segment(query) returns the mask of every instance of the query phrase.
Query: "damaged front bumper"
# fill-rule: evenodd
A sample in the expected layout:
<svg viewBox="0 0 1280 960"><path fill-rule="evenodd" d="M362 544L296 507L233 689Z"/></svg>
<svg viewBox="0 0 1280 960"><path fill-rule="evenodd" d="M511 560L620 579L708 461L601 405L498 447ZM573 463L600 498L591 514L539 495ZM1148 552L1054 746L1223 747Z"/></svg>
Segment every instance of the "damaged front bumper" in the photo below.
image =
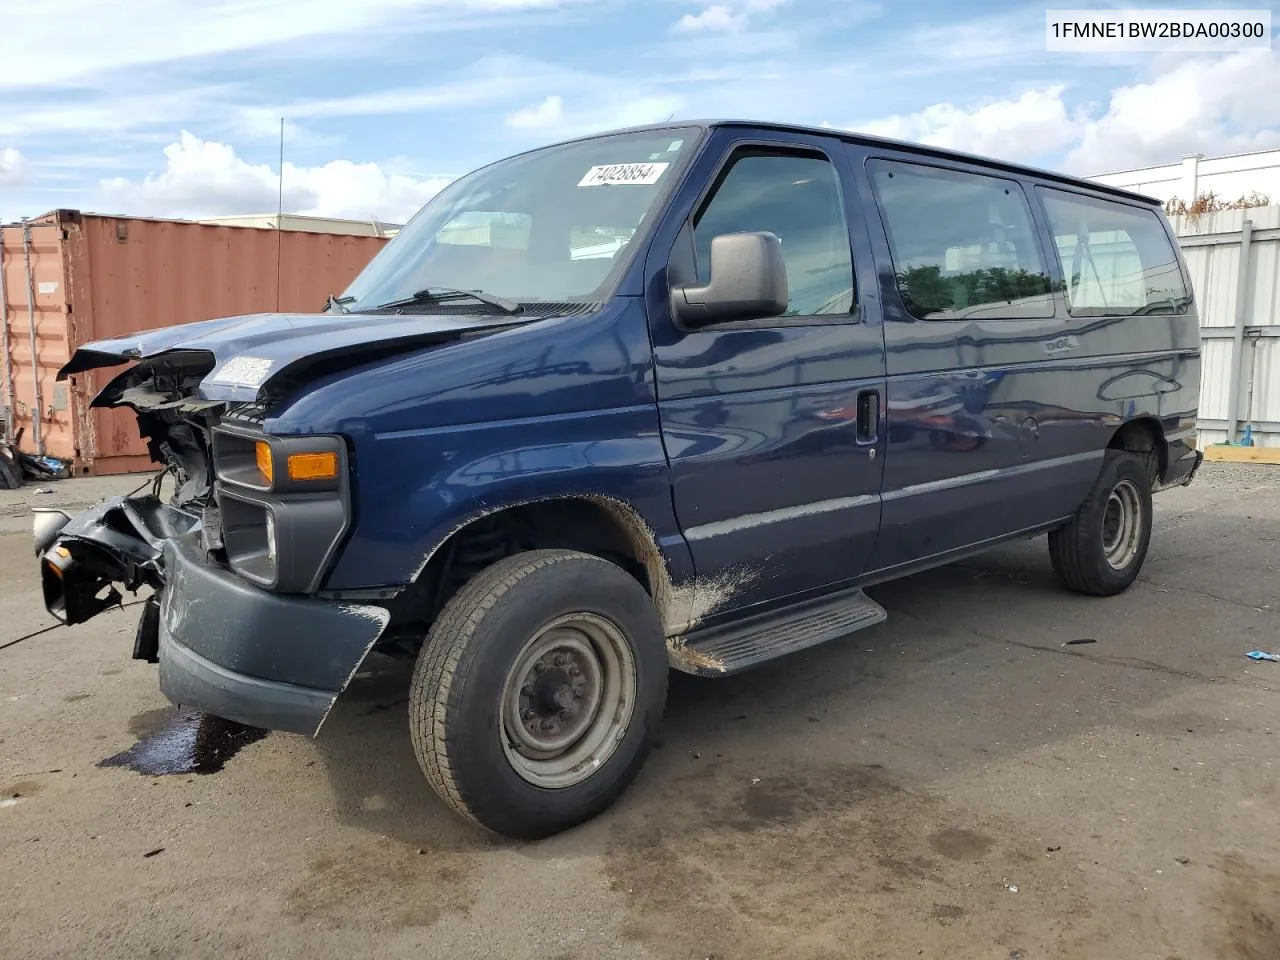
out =
<svg viewBox="0 0 1280 960"><path fill-rule="evenodd" d="M174 703L192 705L217 716L259 727L316 735L335 702L386 627L389 615L385 608L271 594L240 579L236 574L206 562L198 542L184 538L166 541L163 557L166 580L158 616L160 683L163 694Z"/></svg>
<svg viewBox="0 0 1280 960"><path fill-rule="evenodd" d="M144 607L133 656L159 663L161 690L170 701L248 725L316 736L334 703L386 628L389 616L386 608L270 593L209 561L201 540L199 518L151 497L116 497L72 518L59 511L40 511L35 523L47 609L64 624L80 623L121 601L116 582L131 590L149 586L156 591Z"/></svg>

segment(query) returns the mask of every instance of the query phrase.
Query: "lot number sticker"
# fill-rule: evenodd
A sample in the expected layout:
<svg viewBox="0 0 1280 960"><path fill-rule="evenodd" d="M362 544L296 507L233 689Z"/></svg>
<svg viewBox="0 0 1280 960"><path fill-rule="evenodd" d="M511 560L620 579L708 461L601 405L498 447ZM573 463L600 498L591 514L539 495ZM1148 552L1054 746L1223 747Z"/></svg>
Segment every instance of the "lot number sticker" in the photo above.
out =
<svg viewBox="0 0 1280 960"><path fill-rule="evenodd" d="M599 165L591 167L577 185L583 187L602 185L651 185L656 183L669 166L667 162L648 162L644 163L634 163Z"/></svg>
<svg viewBox="0 0 1280 960"><path fill-rule="evenodd" d="M210 378L208 382L259 388L267 379L273 364L272 359L245 355L238 355L227 361L217 373Z"/></svg>

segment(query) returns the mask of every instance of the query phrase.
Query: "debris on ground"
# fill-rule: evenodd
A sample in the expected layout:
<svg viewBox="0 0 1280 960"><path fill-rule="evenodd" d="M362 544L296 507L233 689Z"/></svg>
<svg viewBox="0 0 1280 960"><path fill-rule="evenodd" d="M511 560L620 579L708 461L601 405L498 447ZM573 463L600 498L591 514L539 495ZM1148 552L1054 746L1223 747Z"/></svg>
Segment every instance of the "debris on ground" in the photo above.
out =
<svg viewBox="0 0 1280 960"><path fill-rule="evenodd" d="M71 472L69 462L50 456L28 454L21 451L20 446L23 430L20 428L12 441L0 439L0 489L16 489L26 480L44 481L65 479Z"/></svg>
<svg viewBox="0 0 1280 960"><path fill-rule="evenodd" d="M22 473L21 466L11 448L4 442L0 440L0 489L16 489L22 485Z"/></svg>
<svg viewBox="0 0 1280 960"><path fill-rule="evenodd" d="M1183 856L1179 856L1175 858L1175 861L1181 865L1188 865L1190 862L1190 858Z"/></svg>
<svg viewBox="0 0 1280 960"><path fill-rule="evenodd" d="M19 451L17 455L25 474L32 479L57 480L64 479L70 475L70 470L67 462L53 457L24 454Z"/></svg>
<svg viewBox="0 0 1280 960"><path fill-rule="evenodd" d="M1256 661L1265 661L1280 662L1280 654L1267 652L1259 650L1247 652L1246 656Z"/></svg>
<svg viewBox="0 0 1280 960"><path fill-rule="evenodd" d="M1088 638L1083 638L1081 639L1077 639L1065 641L1061 646L1074 645L1092 644L1097 642L1096 639Z"/></svg>

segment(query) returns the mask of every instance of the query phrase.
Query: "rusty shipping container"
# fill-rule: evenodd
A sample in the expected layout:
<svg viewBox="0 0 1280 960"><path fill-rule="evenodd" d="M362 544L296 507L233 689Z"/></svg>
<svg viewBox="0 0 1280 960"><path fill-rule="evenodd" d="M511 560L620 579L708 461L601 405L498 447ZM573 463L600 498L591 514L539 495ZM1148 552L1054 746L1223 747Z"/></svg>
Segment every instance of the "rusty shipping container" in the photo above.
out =
<svg viewBox="0 0 1280 960"><path fill-rule="evenodd" d="M194 222L93 215L60 209L28 223L0 226L0 321L3 325L0 411L12 410L9 437L23 429L21 449L72 460L76 474L112 474L153 469L131 411L90 410L90 399L120 369L110 368L55 382L56 373L76 348L86 343L179 323L271 311L313 312L321 308L328 294L342 291L387 241L380 237L208 225Z"/></svg>

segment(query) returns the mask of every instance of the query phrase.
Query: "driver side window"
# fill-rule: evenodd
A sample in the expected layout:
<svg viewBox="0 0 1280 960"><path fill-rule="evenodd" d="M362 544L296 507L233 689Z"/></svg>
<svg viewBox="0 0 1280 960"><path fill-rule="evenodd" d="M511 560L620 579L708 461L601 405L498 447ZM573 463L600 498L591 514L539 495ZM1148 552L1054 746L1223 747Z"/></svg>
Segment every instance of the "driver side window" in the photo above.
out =
<svg viewBox="0 0 1280 960"><path fill-rule="evenodd" d="M837 173L828 159L813 155L762 152L756 150L740 152L730 163L715 190L695 220L693 234L698 281L703 284L709 282L711 241L716 235L767 230L780 238L788 277L789 303L783 316L794 317L849 314L853 309L854 289L850 242Z"/></svg>

